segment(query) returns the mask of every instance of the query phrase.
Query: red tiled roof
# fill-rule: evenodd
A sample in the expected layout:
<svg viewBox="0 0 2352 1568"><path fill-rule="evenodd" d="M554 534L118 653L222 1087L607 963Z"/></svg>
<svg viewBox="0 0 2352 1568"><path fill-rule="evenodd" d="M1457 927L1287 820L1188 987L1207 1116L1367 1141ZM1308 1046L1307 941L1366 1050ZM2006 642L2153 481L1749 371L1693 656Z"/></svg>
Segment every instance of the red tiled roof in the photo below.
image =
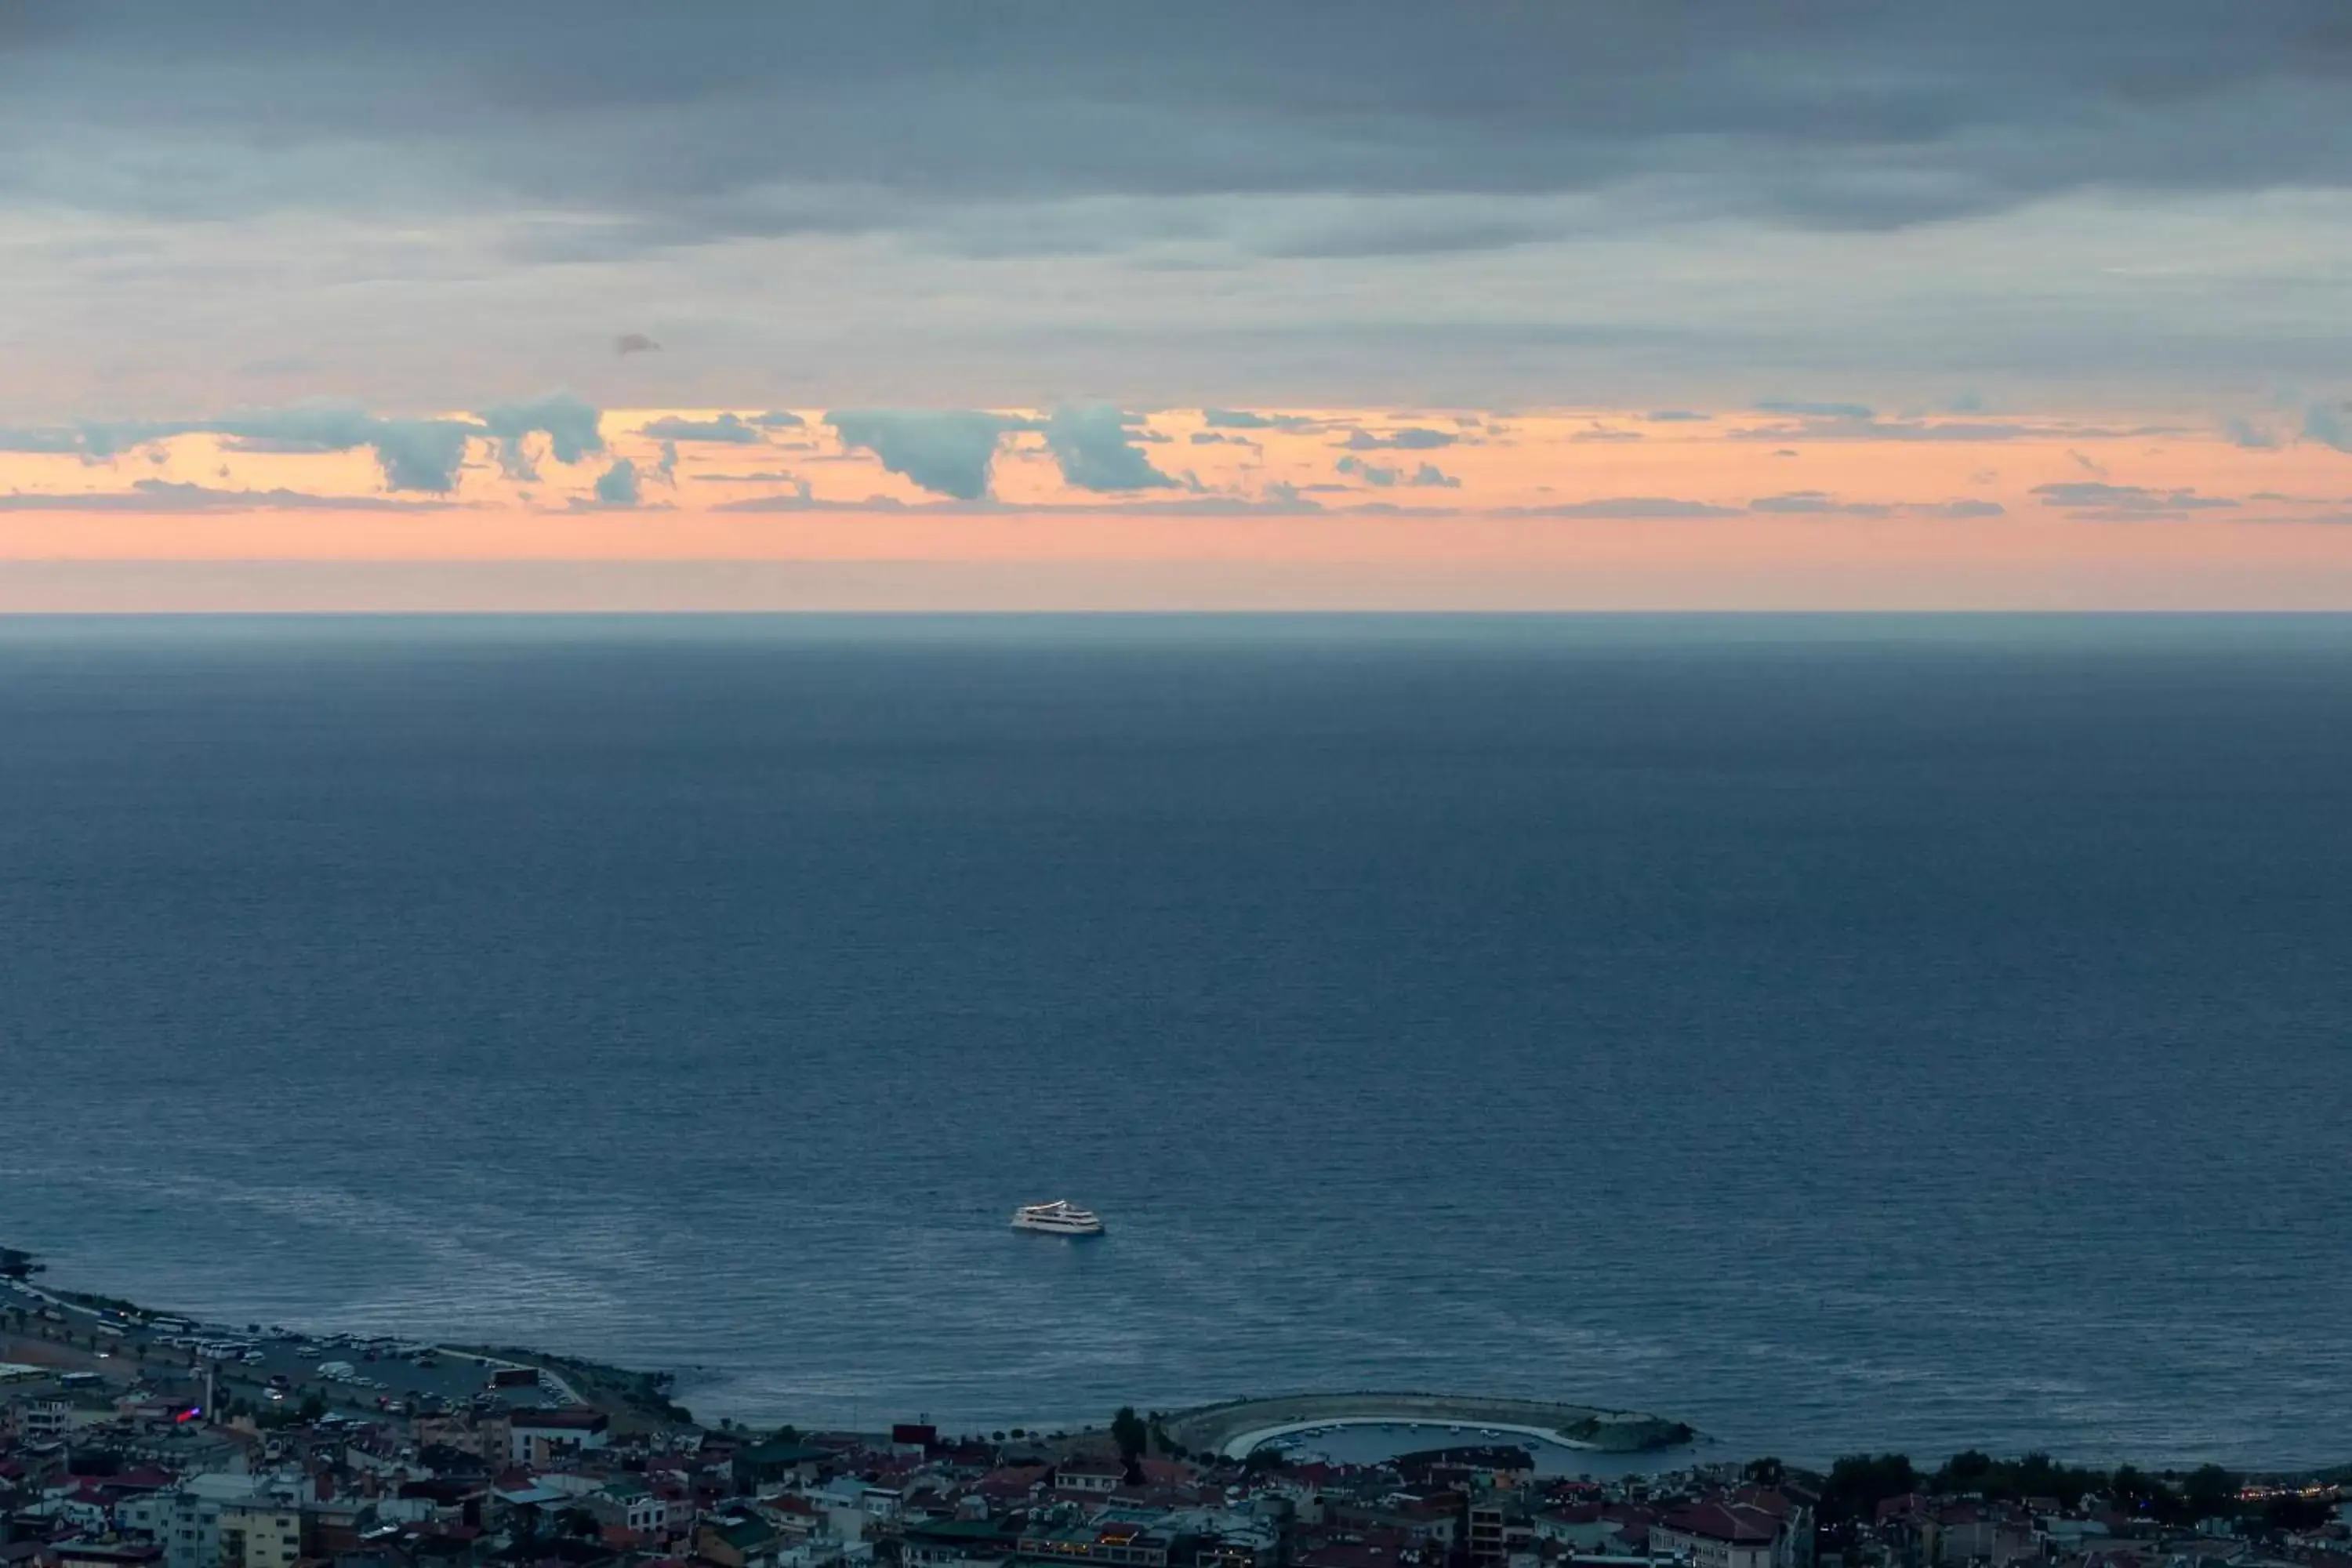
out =
<svg viewBox="0 0 2352 1568"><path fill-rule="evenodd" d="M1790 1518L1794 1506L1790 1499L1783 1493L1771 1488L1751 1485L1735 1489L1730 1495L1733 1501L1765 1512L1779 1520L1785 1521Z"/></svg>
<svg viewBox="0 0 2352 1568"><path fill-rule="evenodd" d="M1706 1539L1738 1543L1769 1543L1779 1537L1780 1522L1768 1514L1743 1505L1703 1502L1667 1515L1660 1523L1666 1530Z"/></svg>

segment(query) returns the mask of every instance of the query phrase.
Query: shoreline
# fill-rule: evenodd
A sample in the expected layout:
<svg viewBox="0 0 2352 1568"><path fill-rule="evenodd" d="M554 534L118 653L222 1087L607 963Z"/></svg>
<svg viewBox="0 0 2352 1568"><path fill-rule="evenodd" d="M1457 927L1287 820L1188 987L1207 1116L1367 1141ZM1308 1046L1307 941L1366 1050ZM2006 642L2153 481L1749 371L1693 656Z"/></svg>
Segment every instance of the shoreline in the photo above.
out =
<svg viewBox="0 0 2352 1568"><path fill-rule="evenodd" d="M1155 1429L1184 1450L1226 1458L1301 1429L1390 1426L1461 1428L1431 1435L1440 1440L1476 1436L1482 1428L1521 1436L1570 1450L1612 1456L1661 1455L1716 1442L1692 1425L1635 1411L1515 1398L1416 1392L1354 1391L1256 1395L1152 1414ZM47 1267L33 1254L0 1244L0 1345L14 1340L42 1357L37 1369L46 1373L97 1370L110 1382L129 1383L157 1369L198 1375L208 1370L228 1388L261 1392L262 1376L246 1367L205 1367L194 1354L169 1368L148 1357L115 1361L111 1373L101 1368L116 1344L100 1324L131 1316L147 1325L122 1335L127 1343L159 1323L198 1322L198 1316L142 1305L120 1297L39 1281ZM453 1341L409 1347L495 1371L530 1372L534 1397L601 1411L620 1431L689 1427L746 1431L793 1420L793 1412L701 1422L670 1394L702 1370L651 1371L536 1347ZM2237 1467L2249 1479L2352 1482L2352 1461L2318 1461ZM206 1323L226 1332L278 1333L289 1346L394 1344L394 1338L321 1330L299 1331ZM31 1310L37 1300L80 1318L47 1325L66 1328L68 1342L5 1331L10 1312ZM1029 1426L1034 1440L1076 1441L1102 1433L1097 1419ZM282 1374L301 1393L312 1380L291 1371ZM1828 1465L1834 1455L1790 1461ZM341 1390L314 1388L334 1404ZM364 1401L344 1399L349 1409L364 1410ZM0 1349L0 1365L16 1358ZM1856 1442L1856 1454L1874 1447Z"/></svg>

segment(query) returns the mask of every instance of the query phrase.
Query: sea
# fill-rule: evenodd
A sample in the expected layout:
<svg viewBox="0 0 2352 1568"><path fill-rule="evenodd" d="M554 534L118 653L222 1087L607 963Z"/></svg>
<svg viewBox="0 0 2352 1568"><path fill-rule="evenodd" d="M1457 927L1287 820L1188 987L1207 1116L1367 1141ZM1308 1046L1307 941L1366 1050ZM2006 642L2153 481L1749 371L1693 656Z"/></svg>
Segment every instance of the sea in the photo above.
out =
<svg viewBox="0 0 2352 1568"><path fill-rule="evenodd" d="M20 619L0 622L0 1241L42 1254L56 1282L225 1319L536 1346L678 1373L680 1397L707 1419L1034 1428L1286 1390L1419 1390L1547 1397L1657 1412L1699 1427L1701 1458L2046 1450L2071 1460L2284 1466L2352 1461L2352 622L2330 617L843 617ZM1101 1211L1109 1234L1078 1243L1011 1231L1013 1206L1060 1196Z"/></svg>

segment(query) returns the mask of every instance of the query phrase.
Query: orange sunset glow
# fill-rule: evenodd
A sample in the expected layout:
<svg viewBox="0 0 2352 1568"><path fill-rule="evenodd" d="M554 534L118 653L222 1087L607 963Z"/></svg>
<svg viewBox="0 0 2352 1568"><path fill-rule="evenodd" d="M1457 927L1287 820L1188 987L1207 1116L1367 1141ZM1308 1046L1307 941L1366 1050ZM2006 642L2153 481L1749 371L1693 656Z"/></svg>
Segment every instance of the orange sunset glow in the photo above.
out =
<svg viewBox="0 0 2352 1568"><path fill-rule="evenodd" d="M2335 604L2352 574L2352 457L2315 440L2252 447L2211 430L2137 413L2066 421L1980 415L1885 416L1848 409L1722 413L1584 409L1490 415L1463 410L1020 410L905 415L879 430L817 410L583 409L561 431L495 435L466 415L419 417L451 431L446 473L404 472L390 422L275 440L215 429L138 429L128 450L105 450L107 431L59 428L46 453L11 453L0 473L0 560L21 562L868 563L889 567L905 604L964 603L953 569L1051 568L1034 603L1083 605L1087 581L1131 603L1142 572L1166 568L1164 607L1276 605L1478 607L1645 607L1740 602L1743 581L1765 605L1853 605ZM1004 427L941 449L936 431L977 416ZM824 605L824 591L801 588L782 602ZM323 409L276 416L317 424Z"/></svg>

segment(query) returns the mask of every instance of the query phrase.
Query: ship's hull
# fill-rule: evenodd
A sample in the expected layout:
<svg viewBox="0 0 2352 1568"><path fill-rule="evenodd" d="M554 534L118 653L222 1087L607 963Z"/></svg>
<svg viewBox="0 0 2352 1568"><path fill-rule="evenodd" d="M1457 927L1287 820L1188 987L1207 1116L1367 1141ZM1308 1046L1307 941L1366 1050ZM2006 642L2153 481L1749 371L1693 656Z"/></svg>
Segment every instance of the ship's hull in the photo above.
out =
<svg viewBox="0 0 2352 1568"><path fill-rule="evenodd" d="M1039 1234L1055 1235L1077 1237L1097 1237L1104 1235L1104 1226L1098 1222L1084 1225L1063 1221L1034 1219L1017 1215L1012 1223L1013 1228Z"/></svg>

